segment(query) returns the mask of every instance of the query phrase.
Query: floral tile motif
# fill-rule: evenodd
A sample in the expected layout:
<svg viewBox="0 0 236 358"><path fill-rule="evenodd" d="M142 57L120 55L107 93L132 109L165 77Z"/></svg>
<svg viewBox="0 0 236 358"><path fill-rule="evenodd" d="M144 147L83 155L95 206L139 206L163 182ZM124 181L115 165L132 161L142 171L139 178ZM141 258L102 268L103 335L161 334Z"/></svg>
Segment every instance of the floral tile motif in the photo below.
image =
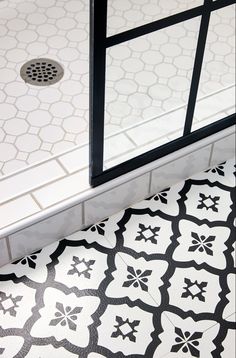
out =
<svg viewBox="0 0 236 358"><path fill-rule="evenodd" d="M108 305L106 311L101 317L101 326L98 327L98 333L99 335L98 344L112 351L113 353L122 352L124 356L128 356L131 354L138 355L145 354L146 349L152 339L151 334L154 330L152 319L152 314L149 313L142 310L138 307L130 307L124 304L125 305Z"/></svg>
<svg viewBox="0 0 236 358"><path fill-rule="evenodd" d="M161 319L161 324L164 332L160 334L161 344L157 348L154 355L155 358L162 357L165 353L169 353L168 357L180 358L193 357L209 357L213 356L212 353L216 348L214 342L219 330L219 326L216 322L205 320L194 321L190 316L184 320L172 313L168 312L163 312ZM208 328L212 326L212 329Z"/></svg>
<svg viewBox="0 0 236 358"><path fill-rule="evenodd" d="M0 276L14 273L18 278L26 276L27 278L37 282L42 283L46 281L48 272L47 270L47 266L52 260L50 256L56 249L59 243L54 243L41 250L36 251L32 253L32 254L19 259L5 266L0 268Z"/></svg>
<svg viewBox="0 0 236 358"><path fill-rule="evenodd" d="M235 332L235 223L232 201L236 199L231 181L234 166L227 162L216 167L161 192L119 213L10 264L0 269L0 358L49 358L53 357L64 358L145 358L189 358L198 357L235 358L232 342ZM224 170L224 181L217 178L222 176Z"/></svg>
<svg viewBox="0 0 236 358"><path fill-rule="evenodd" d="M179 193L183 186L183 183L179 183L169 188L165 189L158 193L150 197L145 200L138 203L132 206L132 208L139 209L145 209L147 208L154 212L158 210L162 211L162 212L173 216L177 216L179 213L179 208L178 201L181 197Z"/></svg>
<svg viewBox="0 0 236 358"><path fill-rule="evenodd" d="M191 267L189 268L176 268L174 274L169 280L170 284L168 291L170 299L170 304L179 308L185 312L192 311L197 314L204 313L214 313L217 305L220 300L220 296L221 288L219 280L219 276L215 275L204 270L197 270Z"/></svg>
<svg viewBox="0 0 236 358"><path fill-rule="evenodd" d="M81 231L77 232L73 234L68 237L69 240L84 240L89 243L94 243L100 246L105 247L109 249L116 247L116 237L115 233L119 228L118 224L123 216L124 212L122 211L118 213L97 223L96 223ZM105 239L109 237L109 241ZM99 241L98 239L99 236Z"/></svg>
<svg viewBox="0 0 236 358"><path fill-rule="evenodd" d="M186 213L200 220L204 220L205 219L211 222L216 221L227 221L228 216L231 212L231 207L233 203L231 199L230 192L222 189L218 186L210 186L206 184L202 184L200 185L195 183L191 185L189 191L186 193L187 199L185 203L186 207Z"/></svg>
<svg viewBox="0 0 236 358"><path fill-rule="evenodd" d="M111 275L115 278L108 286L106 292L106 297L128 297L132 301L141 300L142 302L152 306L160 306L161 302L161 295L160 288L163 284L162 278L168 267L167 261L161 260L153 260L147 261L143 258L136 259L129 255L122 253L117 253L115 257L115 263L116 269Z"/></svg>
<svg viewBox="0 0 236 358"><path fill-rule="evenodd" d="M107 268L107 255L98 251L93 248L88 249L82 246L78 248L71 246L73 247L66 247L65 251L60 255L58 259L58 263L55 267L56 274L55 275L55 280L63 283L70 288L75 287L80 290L91 289L97 289L102 281L105 277L105 272Z"/></svg>
<svg viewBox="0 0 236 358"><path fill-rule="evenodd" d="M35 289L30 288L22 283L15 284L10 280L6 281L0 282L0 327L7 329L16 328L20 328L24 327L25 322L31 317L32 313L32 307L36 305L35 298Z"/></svg>
<svg viewBox="0 0 236 358"><path fill-rule="evenodd" d="M234 187L235 185L235 159L233 158L226 161L220 163L210 168L203 172L193 176L193 179L202 180L206 179L206 172L207 174L207 180L213 183L218 182L223 184L227 186Z"/></svg>
<svg viewBox="0 0 236 358"><path fill-rule="evenodd" d="M177 261L188 262L192 261L199 265L215 267L217 269L222 270L226 268L227 263L226 259L225 252L227 248L226 243L230 235L230 229L226 227L219 226L215 226L209 227L207 224L199 225L191 221L182 219L179 223L179 227L180 235L177 239L179 244L175 250L173 254L173 259Z"/></svg>
<svg viewBox="0 0 236 358"><path fill-rule="evenodd" d="M43 299L44 303L44 307L40 311L40 318L33 326L31 332L32 337L41 338L54 337L56 342L60 342L64 341L79 347L85 347L88 345L90 338L89 326L94 322L91 316L96 310L100 303L100 299L97 297L78 297L73 293L66 295L62 292L53 288L46 288Z"/></svg>
<svg viewBox="0 0 236 358"><path fill-rule="evenodd" d="M171 239L173 232L171 226L171 221L162 218L154 215L154 213L152 217L150 214L142 214L139 210L133 209L127 209L122 221L121 225L123 232L124 247L126 247L136 251L137 252L144 253L148 255L155 254L164 254L171 243Z"/></svg>

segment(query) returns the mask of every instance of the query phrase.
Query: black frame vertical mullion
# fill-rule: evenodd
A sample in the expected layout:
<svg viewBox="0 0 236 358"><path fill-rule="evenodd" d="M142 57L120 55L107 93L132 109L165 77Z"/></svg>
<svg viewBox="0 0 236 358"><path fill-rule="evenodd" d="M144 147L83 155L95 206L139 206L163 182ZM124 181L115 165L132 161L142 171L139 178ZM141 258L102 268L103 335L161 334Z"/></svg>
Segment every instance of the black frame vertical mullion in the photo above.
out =
<svg viewBox="0 0 236 358"><path fill-rule="evenodd" d="M90 115L89 127L90 145L89 155L90 171L90 177L98 175L103 171L104 134L104 117L105 95L105 81L106 59L106 47L105 43L106 39L107 17L107 0L103 1L90 1L90 80L90 89L89 93Z"/></svg>
<svg viewBox="0 0 236 358"><path fill-rule="evenodd" d="M190 89L188 102L186 114L183 134L184 136L191 133L192 124L197 97L200 80L201 73L204 55L209 25L211 13L210 5L212 0L204 0L204 11L202 15L199 32L197 45L195 58L194 63Z"/></svg>

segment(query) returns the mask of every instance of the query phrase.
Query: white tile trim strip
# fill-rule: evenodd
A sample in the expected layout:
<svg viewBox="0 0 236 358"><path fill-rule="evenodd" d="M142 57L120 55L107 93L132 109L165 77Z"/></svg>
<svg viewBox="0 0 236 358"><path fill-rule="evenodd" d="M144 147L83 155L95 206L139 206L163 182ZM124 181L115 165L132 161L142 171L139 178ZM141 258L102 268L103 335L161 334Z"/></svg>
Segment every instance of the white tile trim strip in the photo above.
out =
<svg viewBox="0 0 236 358"><path fill-rule="evenodd" d="M0 204L5 202L22 194L26 192L26 191L30 191L36 188L41 185L46 184L58 179L66 175L66 172L62 168L54 159L49 162L43 163L41 166L34 167L29 170L15 175L7 179L0 182Z"/></svg>
<svg viewBox="0 0 236 358"><path fill-rule="evenodd" d="M5 238L1 238L3 239L0 239L0 267L6 264L10 261L11 258L8 251L7 242Z"/></svg>
<svg viewBox="0 0 236 358"><path fill-rule="evenodd" d="M148 164L140 168L93 189L88 187L88 183L86 170L78 172L64 179L60 179L55 182L56 187L58 190L53 189L53 183L49 184L40 189L35 190L31 192L32 197L24 195L23 198L28 197L37 199L37 203L35 202L24 208L21 206L20 213L27 212L27 216L13 217L12 212L10 217L13 221L5 220L0 231L0 237L5 237L13 233L46 219L78 204L110 190L144 174L150 172L154 169L159 168L169 163L200 149L231 135L234 136L234 127L230 127L218 133L182 149L156 161ZM5 206L12 202L5 203L0 207L3 213L5 210ZM69 186L71 185L70 178L74 181L74 185L73 189ZM80 177L83 192L80 191L80 183L79 179ZM66 191L62 194L58 188L62 188ZM58 200L55 199L55 195L58 191ZM53 194L51 201L49 195ZM62 184L66 181L66 186ZM22 196L17 199L22 200ZM209 164L207 162L206 168ZM47 197L43 198L45 194Z"/></svg>

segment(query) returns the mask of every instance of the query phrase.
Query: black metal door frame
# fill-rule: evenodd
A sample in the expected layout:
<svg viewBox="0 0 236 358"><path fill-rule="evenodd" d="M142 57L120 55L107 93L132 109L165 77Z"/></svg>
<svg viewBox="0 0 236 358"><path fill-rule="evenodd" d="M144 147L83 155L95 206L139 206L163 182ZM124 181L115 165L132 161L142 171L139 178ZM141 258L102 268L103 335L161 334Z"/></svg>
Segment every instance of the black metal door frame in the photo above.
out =
<svg viewBox="0 0 236 358"><path fill-rule="evenodd" d="M107 24L107 4L108 0L90 0L90 184L94 187L135 169L206 137L235 124L235 115L233 114L195 131L191 132L193 118L196 102L205 48L210 18L212 12L230 5L234 4L236 0L205 0L203 5L164 18L109 37L106 36ZM106 56L106 50L108 48L150 33L196 17L201 15L201 20L193 69L190 89L183 133L183 136L124 162L106 170L103 170L104 138L105 88Z"/></svg>

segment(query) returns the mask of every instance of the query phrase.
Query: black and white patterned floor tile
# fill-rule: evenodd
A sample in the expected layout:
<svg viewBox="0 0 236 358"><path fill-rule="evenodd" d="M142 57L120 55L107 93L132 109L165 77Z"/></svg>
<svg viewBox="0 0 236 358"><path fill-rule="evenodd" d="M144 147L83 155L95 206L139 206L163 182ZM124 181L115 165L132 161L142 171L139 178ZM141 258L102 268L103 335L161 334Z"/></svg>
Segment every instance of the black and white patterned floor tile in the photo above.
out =
<svg viewBox="0 0 236 358"><path fill-rule="evenodd" d="M184 358L235 357L235 236L235 164L230 160L161 192L83 231L78 232L64 239L0 269L0 358L72 358L127 357Z"/></svg>

